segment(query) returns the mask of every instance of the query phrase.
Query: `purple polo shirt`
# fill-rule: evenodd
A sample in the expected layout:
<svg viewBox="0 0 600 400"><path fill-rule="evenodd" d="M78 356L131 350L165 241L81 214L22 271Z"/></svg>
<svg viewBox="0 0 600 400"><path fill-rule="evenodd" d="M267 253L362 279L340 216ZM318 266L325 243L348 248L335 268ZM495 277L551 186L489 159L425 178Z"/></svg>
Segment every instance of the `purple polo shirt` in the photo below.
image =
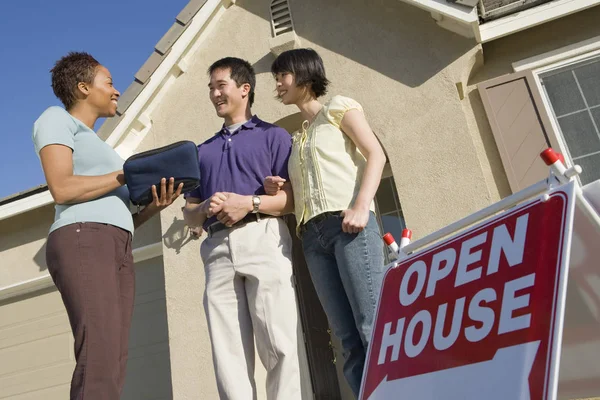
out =
<svg viewBox="0 0 600 400"><path fill-rule="evenodd" d="M217 192L230 192L242 195L265 194L263 185L264 177L269 176L280 176L289 180L287 165L291 149L291 136L287 131L280 127L265 122L254 116L231 135L225 126L214 136L198 146L198 153L200 169L200 187L186 194L185 197L193 197L205 200ZM217 221L216 217L211 217L202 225L205 230L212 224Z"/></svg>

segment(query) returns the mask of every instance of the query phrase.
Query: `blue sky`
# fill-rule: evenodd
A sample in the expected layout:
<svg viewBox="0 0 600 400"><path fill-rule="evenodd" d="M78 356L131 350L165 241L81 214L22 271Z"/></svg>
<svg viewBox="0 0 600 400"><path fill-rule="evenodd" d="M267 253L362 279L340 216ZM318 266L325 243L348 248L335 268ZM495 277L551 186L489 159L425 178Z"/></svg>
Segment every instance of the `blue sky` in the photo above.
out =
<svg viewBox="0 0 600 400"><path fill-rule="evenodd" d="M56 60L69 51L86 51L90 53L110 70L117 88L122 92L128 87L137 71L152 51L153 47L169 28L189 0L105 0L96 2L76 0L28 0L24 1L3 1L0 5L0 37L3 43L0 59L0 79L3 95L0 101L0 179L3 183L0 187L0 198L34 187L45 182L39 161L34 151L31 139L31 129L34 121L48 106L60 104L51 91L49 71Z"/></svg>

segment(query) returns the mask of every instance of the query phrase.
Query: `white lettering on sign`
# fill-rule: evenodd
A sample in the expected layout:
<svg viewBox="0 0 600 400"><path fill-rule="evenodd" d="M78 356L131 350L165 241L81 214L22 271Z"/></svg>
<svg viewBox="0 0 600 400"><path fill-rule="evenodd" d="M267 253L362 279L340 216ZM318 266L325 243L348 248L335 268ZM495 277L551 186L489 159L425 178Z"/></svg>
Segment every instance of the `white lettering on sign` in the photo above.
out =
<svg viewBox="0 0 600 400"><path fill-rule="evenodd" d="M431 332L432 322L430 313L426 310L421 310L412 318L407 328L405 344L405 351L408 357L414 358L420 354L426 345ZM422 324L421 336L416 343L414 343L415 337L415 330L418 323Z"/></svg>
<svg viewBox="0 0 600 400"><path fill-rule="evenodd" d="M470 270L466 269L470 266L480 261L481 261L482 251L480 250L472 252L473 248L479 246L485 242L487 238L487 231L477 236L467 240L462 243L455 281L455 287L480 279L482 275L482 267L479 266Z"/></svg>
<svg viewBox="0 0 600 400"><path fill-rule="evenodd" d="M520 296L515 296L516 292L523 289L528 288L533 286L535 282L535 273L533 273L506 283L503 294L498 333L501 334L528 328L530 325L531 314L527 314L516 317L513 317L513 311L524 308L529 306L530 294L524 294Z"/></svg>
<svg viewBox="0 0 600 400"><path fill-rule="evenodd" d="M409 266L400 286L399 298L402 305L407 306L411 305L419 296L423 288L425 282L427 271L427 266L423 260L419 260ZM408 285L411 279L411 278L415 273L416 275L417 282L413 292L409 293L408 290Z"/></svg>
<svg viewBox="0 0 600 400"><path fill-rule="evenodd" d="M434 347L438 350L444 350L450 348L456 341L459 335L463 316L466 298L462 297L456 301L452 320L450 333L445 338L443 335L443 329L444 329L448 303L440 305L438 309L433 340Z"/></svg>
<svg viewBox="0 0 600 400"><path fill-rule="evenodd" d="M522 292L535 284L535 273L505 282L502 294L499 315L488 305L500 299L494 288L482 288L469 300L465 297L439 305L435 316L431 316L433 311L424 309L419 311L410 318L403 317L395 321L385 323L378 359L379 366L387 361L388 349L392 348L390 361L398 361L402 347L407 357L416 358L424 349L431 338L435 349L441 351L450 348L458 339L462 333L467 340L474 343L485 339L492 331L497 317L499 318L498 335L528 328L531 322L531 313L524 310L530 306L530 295ZM500 266L500 261L503 255L509 267L514 267L522 263L523 259L529 213L517 218L514 236L511 236L505 224L496 227L490 235L485 232L464 241L461 246L458 258L455 249L449 248L440 251L432 256L430 269L424 260L417 260L408 267L400 282L399 293L399 301L402 306L409 306L422 296L428 298L436 294L437 284L450 276L456 266L455 288L482 279L484 272L488 276L497 272ZM482 249L478 247L484 244L491 239L488 265L482 265ZM451 318L450 332L444 337L444 328L447 318ZM448 309L452 302L453 307L452 315L448 316ZM409 292L409 282L417 281ZM513 316L517 310L522 310L519 316ZM463 326L463 319L472 321ZM466 311L468 319L463 318Z"/></svg>
<svg viewBox="0 0 600 400"><path fill-rule="evenodd" d="M433 257L432 264L430 270L430 274L427 287L426 297L431 297L434 293L437 282L447 277L450 273L456 261L456 253L453 248L449 248L437 253ZM443 261L444 267L441 267Z"/></svg>
<svg viewBox="0 0 600 400"><path fill-rule="evenodd" d="M495 290L487 288L478 292L471 301L469 306L468 315L471 320L482 323L481 328L476 328L475 325L467 327L465 330L465 337L471 342L478 342L484 339L490 333L494 323L495 317L494 312L491 308L482 306L481 302L489 303L495 301L497 298Z"/></svg>
<svg viewBox="0 0 600 400"><path fill-rule="evenodd" d="M379 365L385 363L385 360L387 348L392 347L391 361L397 361L399 357L399 354L402 340L402 336L404 328L405 318L402 318L397 321L395 333L393 335L391 332L392 321L385 324L381 347L378 360Z"/></svg>
<svg viewBox="0 0 600 400"><path fill-rule="evenodd" d="M498 271L500 261L501 253L505 255L510 267L523 263L524 244L527 230L527 226L529 214L525 214L517 219L515 231L514 239L511 239L508 230L504 224L495 228L493 235L494 239L491 248L487 271L488 276Z"/></svg>

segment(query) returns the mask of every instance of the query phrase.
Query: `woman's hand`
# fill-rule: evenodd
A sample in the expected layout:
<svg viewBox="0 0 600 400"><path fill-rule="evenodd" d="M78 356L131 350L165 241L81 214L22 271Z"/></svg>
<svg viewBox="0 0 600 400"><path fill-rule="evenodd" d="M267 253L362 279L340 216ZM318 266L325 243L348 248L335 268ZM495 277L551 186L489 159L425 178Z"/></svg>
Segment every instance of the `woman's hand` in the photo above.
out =
<svg viewBox="0 0 600 400"><path fill-rule="evenodd" d="M353 208L342 211L341 216L344 218L342 224L342 228L343 232L348 233L358 233L362 231L366 226L368 222L370 212L369 208L359 208L357 209Z"/></svg>
<svg viewBox="0 0 600 400"><path fill-rule="evenodd" d="M183 183L180 183L176 191L174 191L174 179L172 176L169 180L168 186L165 178L161 179L160 197L159 198L156 186L157 185L153 185L152 188L153 201L145 208L155 212L159 212L172 204L180 195L183 188Z"/></svg>
<svg viewBox="0 0 600 400"><path fill-rule="evenodd" d="M266 195L275 195L277 194L279 190L281 190L283 186L286 181L287 180L278 176L267 176L264 181L263 184L265 191Z"/></svg>
<svg viewBox="0 0 600 400"><path fill-rule="evenodd" d="M174 193L174 178L171 177L167 186L165 177L161 179L160 198L155 185L152 186L153 201L144 208L141 212L134 214L133 218L134 226L136 229L151 218L153 216L172 204L180 195L183 188L183 183L180 184Z"/></svg>

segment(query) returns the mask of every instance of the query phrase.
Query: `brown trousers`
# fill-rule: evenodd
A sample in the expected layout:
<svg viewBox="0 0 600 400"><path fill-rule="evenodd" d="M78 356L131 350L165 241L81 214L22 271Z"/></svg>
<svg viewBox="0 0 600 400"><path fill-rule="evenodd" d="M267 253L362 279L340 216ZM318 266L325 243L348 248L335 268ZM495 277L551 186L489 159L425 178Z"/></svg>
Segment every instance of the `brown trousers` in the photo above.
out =
<svg viewBox="0 0 600 400"><path fill-rule="evenodd" d="M74 337L74 349L76 360L76 366L72 377L70 395L70 400L119 400L124 383L128 351L128 341L134 302L135 278L130 233L115 226L97 223L76 223L56 229L48 237L46 256L48 269L62 297L69 319Z"/></svg>

